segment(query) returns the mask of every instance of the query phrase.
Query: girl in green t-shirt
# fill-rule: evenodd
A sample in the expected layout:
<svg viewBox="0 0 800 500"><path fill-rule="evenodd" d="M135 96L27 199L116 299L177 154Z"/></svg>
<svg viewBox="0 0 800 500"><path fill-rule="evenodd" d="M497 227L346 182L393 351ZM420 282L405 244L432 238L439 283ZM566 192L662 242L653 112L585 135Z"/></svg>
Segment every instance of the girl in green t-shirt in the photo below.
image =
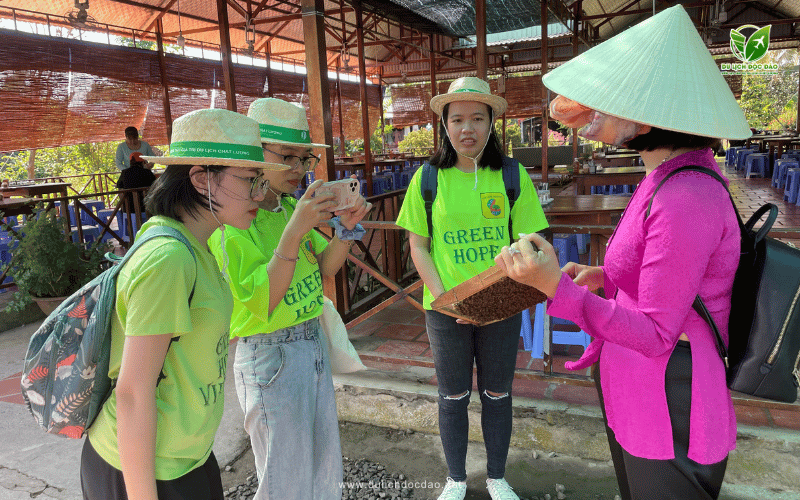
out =
<svg viewBox="0 0 800 500"><path fill-rule="evenodd" d="M225 224L246 229L255 217L267 187L261 169L277 167L263 161L257 122L231 111L206 109L188 113L174 122L170 157L148 159L168 166L144 199L148 211L153 215L141 229L140 236L152 226L168 226L180 232L192 246L194 258L183 243L173 238L154 238L143 245L122 267L117 281L109 375L117 384L88 432L81 459L81 478L84 500L142 499L149 500L181 499L222 500L223 494L219 468L211 450L222 415L230 314L232 307L230 292L206 243L213 231Z"/></svg>
<svg viewBox="0 0 800 500"><path fill-rule="evenodd" d="M322 276L332 276L342 267L352 245L364 233L353 231L372 206L359 195L354 206L334 213L339 217L336 235L329 243L313 228L332 217L333 196L317 190L322 182L318 180L297 200L288 195L296 190L307 171L314 169L318 159L311 151L328 146L310 143L305 109L278 99L266 98L253 101L247 114L260 122L265 160L282 164L284 170L264 173L269 181L269 193L261 203L256 220L247 230L225 229L224 251L219 238L213 235L208 243L220 263L229 256L230 285L234 300L230 335L238 337L233 368L237 392L244 414L244 425L250 437L259 484L255 500L341 500L342 462L334 390L328 353L320 335L320 317L323 301Z"/></svg>
<svg viewBox="0 0 800 500"><path fill-rule="evenodd" d="M494 257L512 240L509 234L509 217L513 227L513 234L537 232L548 226L530 178L522 167L515 163L520 170L520 194L511 210L503 179L504 160L501 147L493 126L494 117L501 115L507 107L505 99L491 94L488 83L472 76L455 80L447 93L431 99L431 107L441 118L439 148L429 163L437 168L437 193L431 209L432 234L429 234L427 215L421 192L421 168L412 178L396 224L410 230L411 257L425 285L423 306L426 310L426 327L433 355L439 390L439 429L449 474L439 500L462 500L466 494L466 457L468 437L468 406L473 377L473 364L477 365L477 381L482 407L482 426L487 458L487 488L493 500L518 498L504 478L505 464L510 440L512 420L511 391L520 334L521 319L519 314L505 320L479 327L432 310L430 304L436 297L494 265Z"/></svg>

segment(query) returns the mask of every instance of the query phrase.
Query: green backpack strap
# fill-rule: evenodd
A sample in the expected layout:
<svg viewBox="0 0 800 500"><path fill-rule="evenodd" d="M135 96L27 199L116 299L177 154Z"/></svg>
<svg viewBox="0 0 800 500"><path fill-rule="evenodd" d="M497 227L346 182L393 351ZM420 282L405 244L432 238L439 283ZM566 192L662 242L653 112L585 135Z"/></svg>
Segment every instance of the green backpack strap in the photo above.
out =
<svg viewBox="0 0 800 500"><path fill-rule="evenodd" d="M127 252L123 258L110 252L106 254L106 258L114 264L110 274L112 279L116 279L116 276L124 265L141 246L148 241L160 237L168 237L173 238L183 243L189 251L195 262L195 279L189 297L189 303L190 305L195 291L197 279L197 258L189 240L177 229L167 226L154 226L149 228L138 238Z"/></svg>

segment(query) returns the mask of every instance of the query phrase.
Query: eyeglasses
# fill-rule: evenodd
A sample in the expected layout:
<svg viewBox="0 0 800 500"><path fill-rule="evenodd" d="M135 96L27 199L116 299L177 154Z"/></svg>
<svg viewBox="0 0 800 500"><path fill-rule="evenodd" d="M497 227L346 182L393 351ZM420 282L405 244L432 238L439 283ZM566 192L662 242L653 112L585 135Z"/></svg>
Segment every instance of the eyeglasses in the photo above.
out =
<svg viewBox="0 0 800 500"><path fill-rule="evenodd" d="M295 169L302 165L303 171L306 172L313 170L321 159L311 153L309 157L302 158L295 155L283 155L263 147L263 149L277 156L281 156L283 159L283 163L293 169ZM296 159L293 161L290 159Z"/></svg>
<svg viewBox="0 0 800 500"><path fill-rule="evenodd" d="M259 195L266 196L268 192L270 183L269 180L260 175L253 177L242 177L231 173L226 170L220 172L242 180L250 182L250 188L249 195L252 200Z"/></svg>

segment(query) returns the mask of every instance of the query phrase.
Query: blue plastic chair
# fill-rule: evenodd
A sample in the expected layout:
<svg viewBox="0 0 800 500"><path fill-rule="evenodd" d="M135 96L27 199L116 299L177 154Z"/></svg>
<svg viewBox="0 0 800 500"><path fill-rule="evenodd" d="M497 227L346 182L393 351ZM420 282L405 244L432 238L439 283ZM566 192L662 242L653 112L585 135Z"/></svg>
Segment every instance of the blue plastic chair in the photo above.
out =
<svg viewBox="0 0 800 500"><path fill-rule="evenodd" d="M748 156L745 162L745 178L748 178L752 175L757 175L764 178L768 177L768 154L764 153L753 153Z"/></svg>
<svg viewBox="0 0 800 500"><path fill-rule="evenodd" d="M752 149L742 149L737 152L736 170L741 170L745 168L745 162L748 156L757 152Z"/></svg>
<svg viewBox="0 0 800 500"><path fill-rule="evenodd" d="M800 168L789 168L787 174L786 187L784 191L784 201L791 203L796 203L798 199L798 192L800 189Z"/></svg>
<svg viewBox="0 0 800 500"><path fill-rule="evenodd" d="M735 166L737 156L736 155L739 150L744 149L744 146L734 146L727 149L726 152L726 156L725 163L726 167Z"/></svg>
<svg viewBox="0 0 800 500"><path fill-rule="evenodd" d="M128 219L127 214L119 213L118 212L118 216L119 225L120 232L119 233L121 237L124 241L132 241L131 235L135 235L139 229L136 218L135 214L131 214L131 226L129 229L127 219ZM142 223L146 222L147 218L146 213L142 213Z"/></svg>
<svg viewBox="0 0 800 500"><path fill-rule="evenodd" d="M541 303L536 306L532 327L529 311L523 311L523 324L521 330L521 335L524 341L528 336L531 347L531 357L542 358L543 349L545 305ZM581 330L577 331L562 330L565 325L575 325L570 321L555 317L551 317L552 344L565 345L580 345L586 348L591 341L591 337ZM563 266L569 261L578 261L578 235L572 234L559 234L553 236L553 245L559 258L559 263ZM528 324L526 328L526 317Z"/></svg>
<svg viewBox="0 0 800 500"><path fill-rule="evenodd" d="M776 188L783 189L785 188L788 171L791 168L800 168L800 162L792 159L784 158L776 160L773 172L771 185Z"/></svg>

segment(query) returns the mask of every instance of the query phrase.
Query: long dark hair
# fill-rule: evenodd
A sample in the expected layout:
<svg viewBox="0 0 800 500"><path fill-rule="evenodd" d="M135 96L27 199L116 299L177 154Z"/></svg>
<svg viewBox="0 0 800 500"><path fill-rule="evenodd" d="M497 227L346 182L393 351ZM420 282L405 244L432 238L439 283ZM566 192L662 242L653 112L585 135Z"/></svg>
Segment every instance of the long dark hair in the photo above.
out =
<svg viewBox="0 0 800 500"><path fill-rule="evenodd" d="M447 120L449 109L449 103L444 106L439 124L439 144L437 149L433 156L428 160L430 164L439 168L449 168L455 166L458 159L458 155L448 136L445 126ZM503 161L502 146L496 132L494 125L494 114L491 106L486 105L488 109L490 118L490 131L488 141L479 161L479 167L484 167L488 166L493 170L501 170Z"/></svg>
<svg viewBox="0 0 800 500"><path fill-rule="evenodd" d="M154 215L159 215L172 218L185 223L180 216L180 208L193 217L198 217L200 208L208 210L209 206L209 199L198 191L192 184L189 173L193 165L169 165L150 188L145 198L145 207L148 212ZM209 174L215 176L228 167L220 166L203 166ZM220 205L211 199L211 204L217 209Z"/></svg>

